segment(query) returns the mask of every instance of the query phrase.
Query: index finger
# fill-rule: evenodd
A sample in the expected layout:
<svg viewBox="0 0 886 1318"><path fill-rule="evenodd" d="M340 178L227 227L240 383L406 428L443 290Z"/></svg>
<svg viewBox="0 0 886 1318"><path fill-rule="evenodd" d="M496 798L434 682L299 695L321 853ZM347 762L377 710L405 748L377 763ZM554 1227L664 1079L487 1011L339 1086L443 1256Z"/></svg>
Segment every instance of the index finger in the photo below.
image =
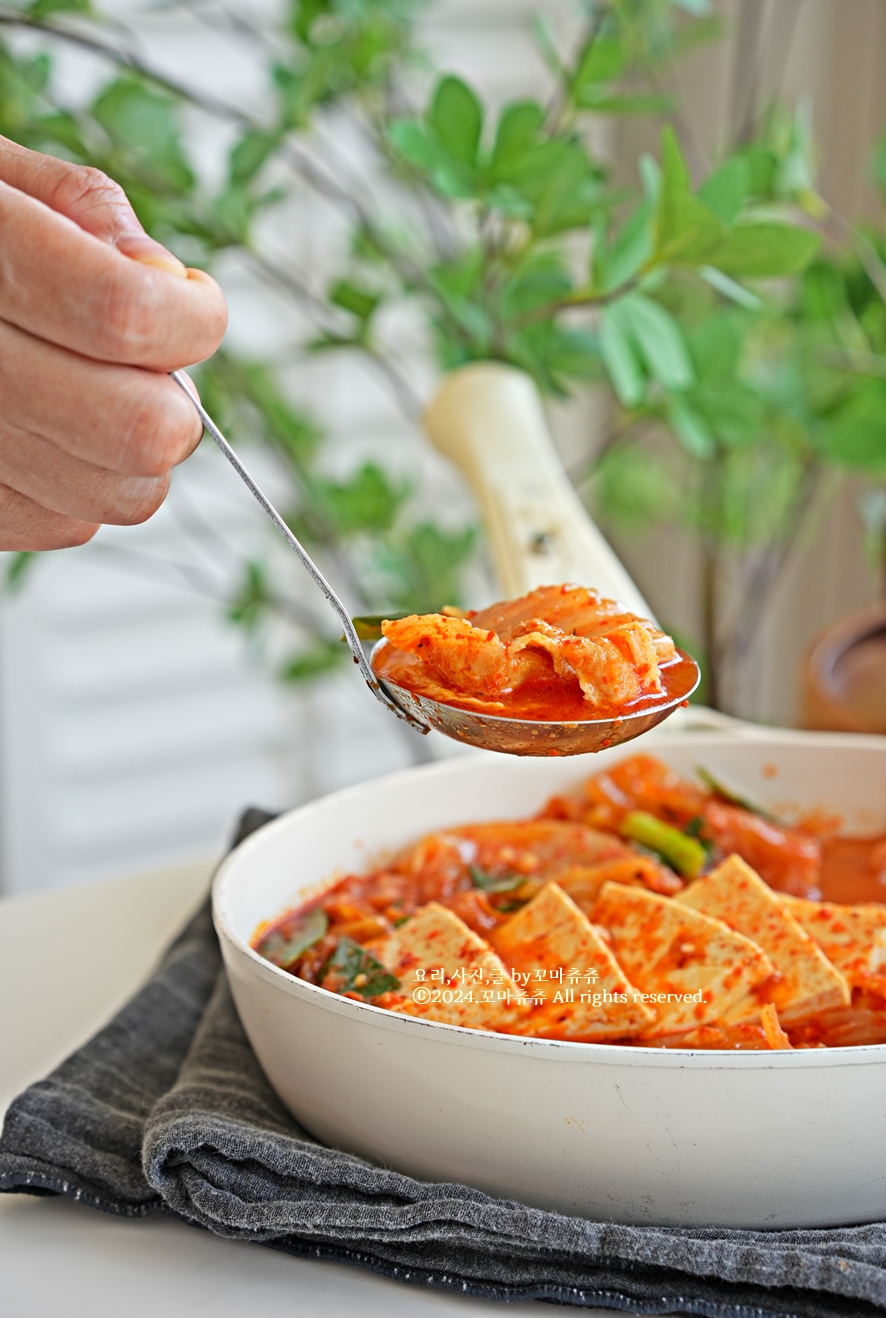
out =
<svg viewBox="0 0 886 1318"><path fill-rule="evenodd" d="M202 360L216 350L226 326L226 308L221 291L210 277L195 270L184 280L159 267L132 260L35 199L0 182L0 317L32 334L98 360L141 366L166 371Z"/></svg>
<svg viewBox="0 0 886 1318"><path fill-rule="evenodd" d="M0 135L0 179L71 220L82 229L135 259L159 266L183 278L187 277L187 269L173 254L145 233L123 189L113 180L95 168L79 165L30 150Z"/></svg>

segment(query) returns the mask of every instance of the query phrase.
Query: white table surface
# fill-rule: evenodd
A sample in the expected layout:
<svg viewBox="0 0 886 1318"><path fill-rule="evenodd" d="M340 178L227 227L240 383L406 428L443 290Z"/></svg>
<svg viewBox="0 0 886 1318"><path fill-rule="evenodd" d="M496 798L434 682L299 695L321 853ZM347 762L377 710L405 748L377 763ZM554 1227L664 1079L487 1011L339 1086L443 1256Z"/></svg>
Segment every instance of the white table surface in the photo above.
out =
<svg viewBox="0 0 886 1318"><path fill-rule="evenodd" d="M346 1265L297 1259L251 1244L230 1242L171 1219L129 1220L108 1216L63 1198L0 1195L0 1286L2 1318L29 1318L59 1312L67 1318L95 1318L123 1314L128 1318L186 1318L203 1313L218 1318L280 1312L291 1318L492 1318L540 1317L550 1311L534 1302L504 1304L407 1286ZM41 1077L99 1028L142 982L163 948L207 890L211 866L206 865L0 900L0 1112L25 1085Z"/></svg>

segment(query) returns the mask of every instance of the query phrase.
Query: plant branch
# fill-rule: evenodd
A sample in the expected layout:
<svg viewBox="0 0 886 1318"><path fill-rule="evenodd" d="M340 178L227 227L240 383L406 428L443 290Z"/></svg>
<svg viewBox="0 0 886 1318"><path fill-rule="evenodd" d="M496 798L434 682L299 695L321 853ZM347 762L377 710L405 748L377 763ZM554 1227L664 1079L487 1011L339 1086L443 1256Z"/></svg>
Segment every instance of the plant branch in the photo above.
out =
<svg viewBox="0 0 886 1318"><path fill-rule="evenodd" d="M0 26L21 27L40 32L103 56L112 62L138 73L158 86L219 118L236 123L243 128L260 128L261 124L236 107L213 96L182 85L152 66L133 51L125 49L67 25L33 18L19 11L0 8Z"/></svg>
<svg viewBox="0 0 886 1318"><path fill-rule="evenodd" d="M342 327L332 319L328 305L310 290L298 276L269 260L251 249L245 249L251 263L259 275L275 288L282 287L299 305L307 308L314 317L318 328L324 333L339 335ZM409 421L415 423L422 412L422 402L396 364L380 348L368 341L350 341L341 346L361 352L389 385L399 407Z"/></svg>
<svg viewBox="0 0 886 1318"><path fill-rule="evenodd" d="M509 328L521 329L550 318L561 312L572 309L589 308L602 308L632 291L638 286L640 276L635 276L618 287L605 293L596 292L591 289L579 288L561 298L512 318Z"/></svg>
<svg viewBox="0 0 886 1318"><path fill-rule="evenodd" d="M235 106L214 96L178 82L150 64L135 53L65 24L32 18L18 11L0 7L0 26L14 26L35 30L100 55L139 74L161 88L216 117L235 124L243 129L264 130L267 125ZM319 168L306 152L288 139L281 145L280 155L293 171L315 190L349 214L351 218L371 230L376 241L376 230L373 220L357 198L348 193L331 175Z"/></svg>

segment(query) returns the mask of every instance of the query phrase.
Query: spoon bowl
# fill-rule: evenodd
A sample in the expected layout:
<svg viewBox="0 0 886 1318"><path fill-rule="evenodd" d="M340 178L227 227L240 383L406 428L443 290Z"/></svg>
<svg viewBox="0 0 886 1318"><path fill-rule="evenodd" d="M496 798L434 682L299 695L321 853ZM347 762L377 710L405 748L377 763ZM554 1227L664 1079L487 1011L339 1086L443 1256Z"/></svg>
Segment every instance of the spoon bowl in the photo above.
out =
<svg viewBox="0 0 886 1318"><path fill-rule="evenodd" d="M660 723L679 706L685 704L700 682L700 671L695 659L678 649L681 662L672 669L672 678L662 700L617 718L591 719L567 722L512 718L459 708L416 693L387 679L378 680L398 706L416 721L462 743L492 751L523 756L563 756L590 753L616 746L633 739ZM389 642L383 639L373 647L372 660Z"/></svg>
<svg viewBox="0 0 886 1318"><path fill-rule="evenodd" d="M172 371L170 375L185 392L196 409L206 430L334 609L342 625L345 640L371 692L390 711L424 735L434 729L455 740L489 750L522 756L583 754L623 743L654 727L687 700L698 685L701 676L696 662L680 651L682 663L676 667L683 679L674 684L679 690L669 689L662 701L620 718L556 722L514 719L468 711L418 695L378 675L365 654L358 628L341 599L240 459L193 392L187 376L181 371ZM636 588L626 579L628 590L636 594Z"/></svg>

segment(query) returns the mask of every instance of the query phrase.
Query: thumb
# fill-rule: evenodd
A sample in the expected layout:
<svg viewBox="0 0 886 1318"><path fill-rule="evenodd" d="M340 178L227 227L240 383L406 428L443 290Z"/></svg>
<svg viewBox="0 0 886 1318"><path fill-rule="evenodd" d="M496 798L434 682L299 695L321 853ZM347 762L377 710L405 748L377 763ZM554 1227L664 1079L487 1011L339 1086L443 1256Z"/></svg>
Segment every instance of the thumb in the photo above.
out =
<svg viewBox="0 0 886 1318"><path fill-rule="evenodd" d="M41 202L51 209L71 220L86 232L116 248L124 255L145 264L153 265L181 278L188 278L188 271L182 262L164 247L145 233L121 187L99 170L67 162L29 150L0 135L0 180Z"/></svg>

